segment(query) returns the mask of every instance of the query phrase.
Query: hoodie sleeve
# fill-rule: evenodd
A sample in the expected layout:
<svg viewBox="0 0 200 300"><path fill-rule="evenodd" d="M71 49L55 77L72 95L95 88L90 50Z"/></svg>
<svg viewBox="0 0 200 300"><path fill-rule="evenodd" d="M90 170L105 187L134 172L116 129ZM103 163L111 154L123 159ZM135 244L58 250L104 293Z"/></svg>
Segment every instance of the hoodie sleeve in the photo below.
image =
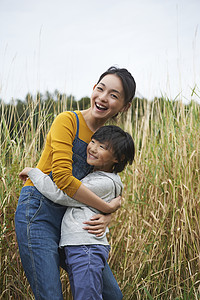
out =
<svg viewBox="0 0 200 300"><path fill-rule="evenodd" d="M52 181L50 177L37 168L36 168L29 170L28 175L29 177L38 191L53 202L64 206L80 207L87 206L82 203L78 201L77 201L70 197L57 187L55 183Z"/></svg>

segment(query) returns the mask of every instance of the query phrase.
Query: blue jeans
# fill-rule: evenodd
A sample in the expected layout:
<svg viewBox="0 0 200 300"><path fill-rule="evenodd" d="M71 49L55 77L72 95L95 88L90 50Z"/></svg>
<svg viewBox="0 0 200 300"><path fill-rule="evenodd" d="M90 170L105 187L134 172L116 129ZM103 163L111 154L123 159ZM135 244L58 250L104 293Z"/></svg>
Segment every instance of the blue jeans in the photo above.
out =
<svg viewBox="0 0 200 300"><path fill-rule="evenodd" d="M109 250L110 246L98 245L81 245L79 246L68 246L64 247L65 250L67 270L69 276L70 284L74 300L102 300L103 285L103 281L102 277L105 264L108 258Z"/></svg>
<svg viewBox="0 0 200 300"><path fill-rule="evenodd" d="M22 188L15 216L15 226L18 244L23 267L36 299L39 300L43 299L48 300L63 300L60 276L60 268L59 270L60 260L58 250L61 222L66 209L67 208L56 204L46 198L32 186L28 186ZM122 300L122 295L117 283L107 263L103 272L103 300Z"/></svg>

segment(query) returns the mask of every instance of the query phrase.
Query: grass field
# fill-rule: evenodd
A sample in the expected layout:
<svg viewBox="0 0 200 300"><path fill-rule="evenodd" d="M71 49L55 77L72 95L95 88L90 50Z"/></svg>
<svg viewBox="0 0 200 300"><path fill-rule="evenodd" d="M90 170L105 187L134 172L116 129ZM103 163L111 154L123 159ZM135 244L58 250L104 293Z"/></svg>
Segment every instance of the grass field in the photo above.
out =
<svg viewBox="0 0 200 300"><path fill-rule="evenodd" d="M109 263L123 292L125 300L132 299L200 299L200 105L192 101L189 105L185 105L178 101L173 103L163 98L152 102L135 100L133 107L126 116L118 120L118 125L131 133L134 139L136 147L136 157L133 165L120 174L124 185L123 202L122 207L113 216L109 238L111 248ZM31 103L24 109L24 113L19 117L13 104L8 107L1 103L0 128L0 200L0 232L1 236L0 253L1 270L0 285L0 299L34 299L21 265L14 229L14 215L19 195L22 185L18 177L18 172L25 166L35 166L41 154L44 139L50 127L53 117L50 113L51 103L43 107L37 101ZM61 270L64 299L72 299L68 282L67 275ZM69 108L64 100L54 110L54 114Z"/></svg>

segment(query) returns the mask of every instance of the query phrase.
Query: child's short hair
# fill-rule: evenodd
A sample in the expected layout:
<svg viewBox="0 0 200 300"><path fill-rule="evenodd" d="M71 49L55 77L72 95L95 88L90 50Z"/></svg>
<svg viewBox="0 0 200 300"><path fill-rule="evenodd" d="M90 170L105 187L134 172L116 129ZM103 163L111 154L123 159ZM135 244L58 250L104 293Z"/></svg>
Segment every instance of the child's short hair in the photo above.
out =
<svg viewBox="0 0 200 300"><path fill-rule="evenodd" d="M113 172L116 173L123 171L128 162L131 165L134 159L135 151L134 142L130 134L124 131L119 127L114 125L109 125L107 126L103 126L101 127L93 134L92 139L94 139L100 142L104 143L108 143L108 148L111 148L115 157L118 161L114 166Z"/></svg>

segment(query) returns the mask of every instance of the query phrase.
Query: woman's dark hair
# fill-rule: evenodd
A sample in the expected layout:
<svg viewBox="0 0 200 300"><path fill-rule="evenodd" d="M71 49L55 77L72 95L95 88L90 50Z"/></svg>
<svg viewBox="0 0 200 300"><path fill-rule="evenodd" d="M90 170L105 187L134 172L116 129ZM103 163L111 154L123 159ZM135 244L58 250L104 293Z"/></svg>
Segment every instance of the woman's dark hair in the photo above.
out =
<svg viewBox="0 0 200 300"><path fill-rule="evenodd" d="M112 66L109 69L101 75L97 83L98 84L105 76L110 74L114 74L119 77L122 83L125 96L125 105L127 105L129 103L131 103L135 95L136 88L136 84L134 79L130 72L128 72L128 70L124 68L119 68Z"/></svg>
<svg viewBox="0 0 200 300"><path fill-rule="evenodd" d="M93 134L92 139L94 139L101 143L106 143L108 144L108 148L112 149L114 156L118 161L119 162L114 165L113 172L116 173L123 171L125 167L128 163L131 165L134 159L135 151L134 142L130 134L124 131L119 127L114 125L109 125L107 126L103 126L101 127Z"/></svg>

